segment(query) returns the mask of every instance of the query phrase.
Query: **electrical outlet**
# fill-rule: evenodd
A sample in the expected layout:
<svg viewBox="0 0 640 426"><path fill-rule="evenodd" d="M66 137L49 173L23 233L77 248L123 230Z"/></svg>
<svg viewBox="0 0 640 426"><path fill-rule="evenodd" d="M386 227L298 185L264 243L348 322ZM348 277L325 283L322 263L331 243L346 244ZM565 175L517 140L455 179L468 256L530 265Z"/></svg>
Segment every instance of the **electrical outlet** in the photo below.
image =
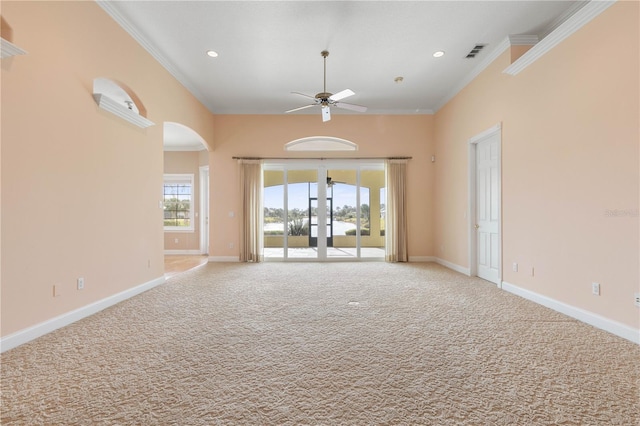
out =
<svg viewBox="0 0 640 426"><path fill-rule="evenodd" d="M83 290L85 282L83 277L81 277L77 279L77 289L79 290Z"/></svg>
<svg viewBox="0 0 640 426"><path fill-rule="evenodd" d="M232 242L228 244L229 249L233 249L234 247L234 243Z"/></svg>
<svg viewBox="0 0 640 426"><path fill-rule="evenodd" d="M513 263L513 264L512 268L513 272L518 272L518 263Z"/></svg>
<svg viewBox="0 0 640 426"><path fill-rule="evenodd" d="M177 238L175 238L174 241L174 243L178 244L179 243L179 239Z"/></svg>
<svg viewBox="0 0 640 426"><path fill-rule="evenodd" d="M53 286L53 297L59 297L61 295L60 290L60 286L54 285Z"/></svg>
<svg viewBox="0 0 640 426"><path fill-rule="evenodd" d="M600 284L595 282L593 282L592 285L592 294L595 295L599 296L600 294Z"/></svg>
<svg viewBox="0 0 640 426"><path fill-rule="evenodd" d="M634 293L634 302L635 306L636 306L640 307L640 293Z"/></svg>

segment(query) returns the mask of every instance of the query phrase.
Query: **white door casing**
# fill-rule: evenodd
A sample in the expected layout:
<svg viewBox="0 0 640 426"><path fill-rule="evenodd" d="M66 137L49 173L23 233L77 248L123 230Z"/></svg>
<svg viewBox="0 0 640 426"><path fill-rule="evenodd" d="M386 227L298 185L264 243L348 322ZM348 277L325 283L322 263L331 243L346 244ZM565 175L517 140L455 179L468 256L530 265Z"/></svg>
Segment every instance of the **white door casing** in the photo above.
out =
<svg viewBox="0 0 640 426"><path fill-rule="evenodd" d="M469 238L471 274L500 285L502 273L501 268L501 145L500 126L498 125L480 134L469 141L470 177L470 203L471 211L469 215L470 221Z"/></svg>
<svg viewBox="0 0 640 426"><path fill-rule="evenodd" d="M328 213L327 210L327 203L326 199L327 195L327 187L325 183L327 176L327 167L323 165L318 167L318 190L317 194L318 198L317 214L318 232L318 243L317 247L319 260L327 260L327 228L326 226Z"/></svg>
<svg viewBox="0 0 640 426"><path fill-rule="evenodd" d="M200 254L209 254L209 166L202 166L199 168L200 190Z"/></svg>

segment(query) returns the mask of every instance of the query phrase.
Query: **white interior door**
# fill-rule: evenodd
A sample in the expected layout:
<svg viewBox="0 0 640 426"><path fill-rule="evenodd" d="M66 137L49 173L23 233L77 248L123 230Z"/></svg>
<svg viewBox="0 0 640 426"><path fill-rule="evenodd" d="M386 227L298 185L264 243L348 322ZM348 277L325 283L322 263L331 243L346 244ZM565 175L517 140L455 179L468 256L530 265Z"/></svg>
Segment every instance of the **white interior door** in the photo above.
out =
<svg viewBox="0 0 640 426"><path fill-rule="evenodd" d="M500 191L499 144L500 140L497 134L477 143L476 148L476 222L475 226L477 233L477 275L481 278L499 284L500 276L501 241L500 234Z"/></svg>

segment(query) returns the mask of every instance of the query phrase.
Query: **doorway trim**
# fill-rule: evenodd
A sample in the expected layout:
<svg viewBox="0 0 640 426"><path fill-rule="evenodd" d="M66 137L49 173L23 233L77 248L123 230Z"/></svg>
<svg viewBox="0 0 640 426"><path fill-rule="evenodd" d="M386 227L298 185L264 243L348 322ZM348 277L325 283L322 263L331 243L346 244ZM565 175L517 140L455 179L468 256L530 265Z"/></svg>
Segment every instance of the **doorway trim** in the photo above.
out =
<svg viewBox="0 0 640 426"><path fill-rule="evenodd" d="M467 214L468 222L468 250L469 272L469 276L477 276L478 272L477 245L477 233L475 229L477 210L477 194L476 165L477 144L494 136L498 136L498 212L499 252L498 283L495 284L502 289L503 266L502 251L502 165L501 149L502 141L501 129L502 125L501 122L474 136L468 140L468 210Z"/></svg>
<svg viewBox="0 0 640 426"><path fill-rule="evenodd" d="M210 209L209 204L210 200L209 193L209 166L199 166L199 173L200 212L200 253L207 256L209 253L209 223Z"/></svg>

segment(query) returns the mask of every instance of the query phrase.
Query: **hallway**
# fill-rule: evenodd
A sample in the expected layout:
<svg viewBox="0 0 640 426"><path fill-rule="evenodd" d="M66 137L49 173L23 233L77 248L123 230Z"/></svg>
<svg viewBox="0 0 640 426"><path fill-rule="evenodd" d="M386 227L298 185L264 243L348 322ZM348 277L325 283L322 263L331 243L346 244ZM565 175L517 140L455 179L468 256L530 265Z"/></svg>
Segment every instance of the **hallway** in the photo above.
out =
<svg viewBox="0 0 640 426"><path fill-rule="evenodd" d="M165 278L168 279L180 273L200 266L208 262L208 256L204 255L165 255L164 259L165 271Z"/></svg>

